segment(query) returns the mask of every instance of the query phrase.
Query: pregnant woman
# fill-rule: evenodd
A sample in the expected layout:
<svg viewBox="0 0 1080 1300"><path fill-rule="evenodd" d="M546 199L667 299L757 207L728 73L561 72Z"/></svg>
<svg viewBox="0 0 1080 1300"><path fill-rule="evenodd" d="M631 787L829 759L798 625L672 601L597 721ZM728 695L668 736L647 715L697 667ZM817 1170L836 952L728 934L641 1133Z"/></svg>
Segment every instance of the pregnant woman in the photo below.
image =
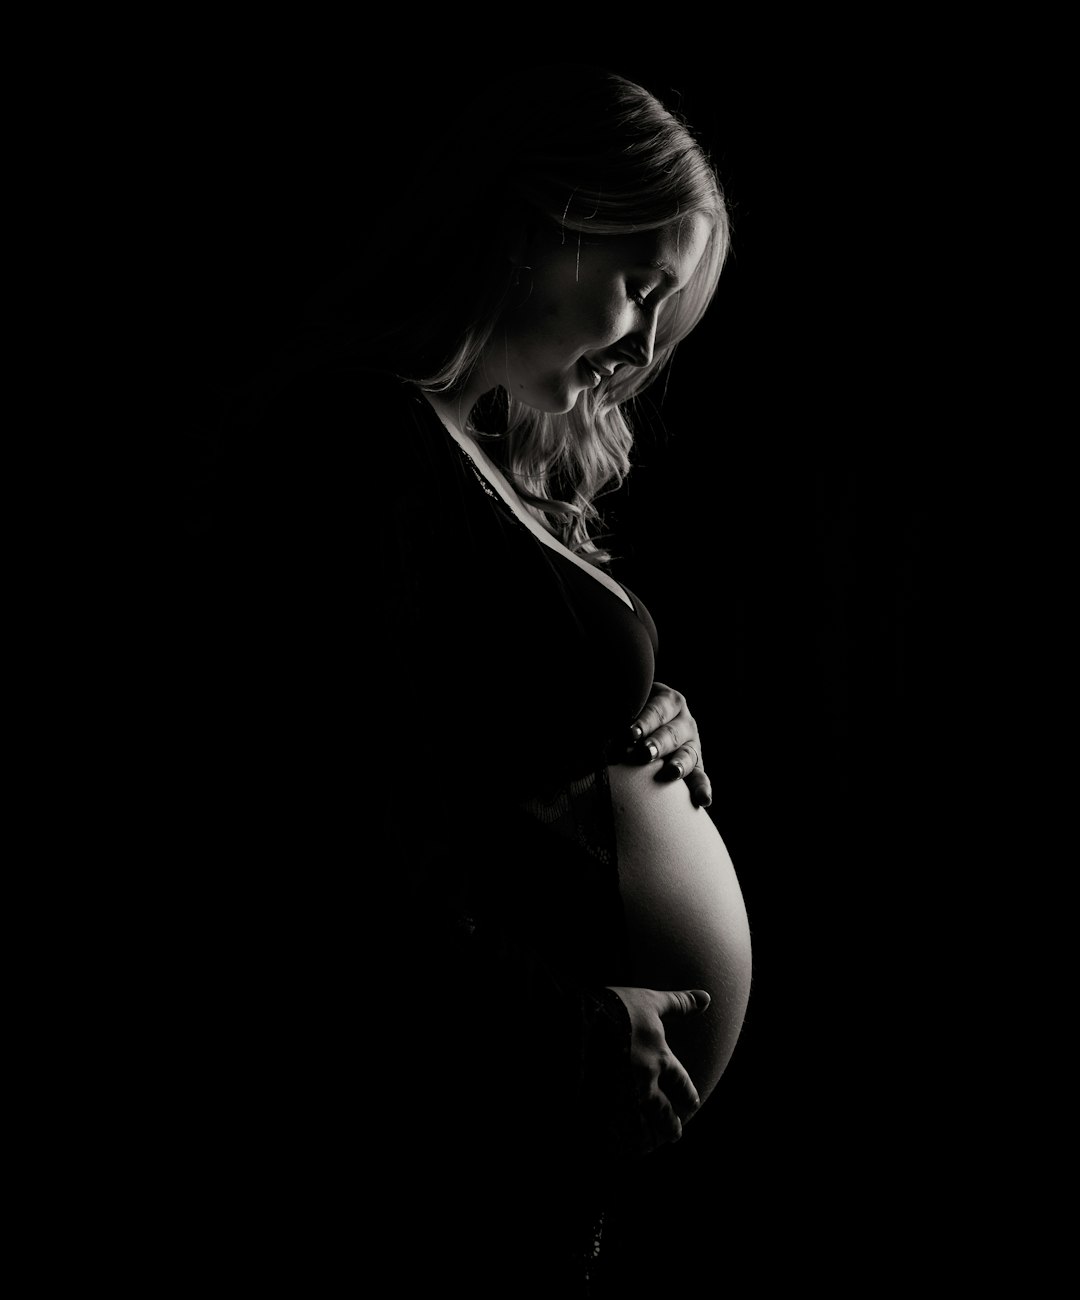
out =
<svg viewBox="0 0 1080 1300"><path fill-rule="evenodd" d="M751 986L749 928L734 868L711 818L697 725L682 695L653 678L659 635L644 601L616 578L595 501L630 471L632 401L654 382L713 299L728 245L727 213L714 170L687 125L644 89L602 69L560 66L529 70L481 95L440 136L409 187L370 177L381 221L369 221L356 264L313 304L310 337L230 490L240 533L277 538L240 564L220 603L227 621L261 584L259 632L234 659L243 690L244 769L258 818L290 819L294 857L308 866L278 882L276 920L244 922L272 956L254 969L279 971L289 1027L253 1094L287 1064L296 1090L278 1088L265 1131L280 1150L283 1115L311 1117L271 1183L287 1203L325 1204L328 1161L355 1196L319 1213L318 1261L331 1237L357 1241L350 1265L358 1275L391 1276L403 1295L588 1296L608 1198L630 1163L681 1137L723 1073L740 1032ZM295 1172L310 1148L323 1158L321 1175ZM266 899L268 878L255 869L250 897ZM289 787L307 781L301 817ZM356 884L358 904L344 903L344 878ZM250 997L236 994L250 1032Z"/></svg>
<svg viewBox="0 0 1080 1300"><path fill-rule="evenodd" d="M750 932L733 866L710 816L697 727L681 696L652 678L658 635L645 604L617 580L596 540L596 497L628 473L632 433L623 408L655 380L714 296L727 246L726 210L714 172L686 126L641 87L595 68L555 67L525 73L478 100L447 136L353 286L333 307L363 343L338 371L364 404L379 511L378 570L389 579L385 620L396 629L392 698L423 740L416 778L425 798L387 805L390 837L412 890L402 942L412 944L417 1001L439 1002L400 1036L416 1089L406 1168L437 1195L446 1275L516 1296L531 1277L541 1294L583 1294L607 1188L623 1162L675 1139L714 1088L736 1045L750 991Z"/></svg>

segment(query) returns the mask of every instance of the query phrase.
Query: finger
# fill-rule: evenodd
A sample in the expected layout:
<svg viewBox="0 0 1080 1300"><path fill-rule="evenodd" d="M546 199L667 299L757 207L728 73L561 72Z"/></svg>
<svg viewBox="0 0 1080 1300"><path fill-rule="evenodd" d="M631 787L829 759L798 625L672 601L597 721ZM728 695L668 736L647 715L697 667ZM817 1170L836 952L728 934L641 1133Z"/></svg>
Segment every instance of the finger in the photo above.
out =
<svg viewBox="0 0 1080 1300"><path fill-rule="evenodd" d="M691 741L684 741L673 748L666 758L666 764L673 770L677 771L678 776L684 779L701 764L698 748Z"/></svg>
<svg viewBox="0 0 1080 1300"><path fill-rule="evenodd" d="M650 1093L646 1110L649 1126L658 1145L680 1140L682 1135L682 1121L668 1096L661 1089L657 1088Z"/></svg>
<svg viewBox="0 0 1080 1300"><path fill-rule="evenodd" d="M649 735L631 747L641 758L641 761L655 761L662 757L673 755L683 744L683 738L677 721L672 721L661 724Z"/></svg>
<svg viewBox="0 0 1080 1300"><path fill-rule="evenodd" d="M660 1001L659 1014L662 1018L668 1015L689 1015L707 1009L711 1001L711 996L707 991L700 989L692 990L670 991L660 992Z"/></svg>
<svg viewBox="0 0 1080 1300"><path fill-rule="evenodd" d="M635 743L649 736L659 728L682 712L685 704L683 697L661 682L654 682L648 701L629 728L629 742Z"/></svg>
<svg viewBox="0 0 1080 1300"><path fill-rule="evenodd" d="M692 772L701 767L700 751L695 743L691 740L684 740L666 754L664 767L658 776L664 775L669 779L686 779Z"/></svg>
<svg viewBox="0 0 1080 1300"><path fill-rule="evenodd" d="M660 1086L675 1112L684 1122L694 1115L701 1106L700 1096L689 1074L681 1063L672 1056L660 1079Z"/></svg>
<svg viewBox="0 0 1080 1300"><path fill-rule="evenodd" d="M685 777L687 787L690 793L691 800L695 807L706 808L712 805L712 789L710 780L704 770L697 768Z"/></svg>

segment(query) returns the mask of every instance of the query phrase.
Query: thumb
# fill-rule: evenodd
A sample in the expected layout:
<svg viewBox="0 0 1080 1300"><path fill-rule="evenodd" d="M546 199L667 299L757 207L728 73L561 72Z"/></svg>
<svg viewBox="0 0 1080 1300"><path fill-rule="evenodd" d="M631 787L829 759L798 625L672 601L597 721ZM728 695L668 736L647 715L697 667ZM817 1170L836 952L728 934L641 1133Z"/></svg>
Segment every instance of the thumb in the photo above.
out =
<svg viewBox="0 0 1080 1300"><path fill-rule="evenodd" d="M697 989L695 990L674 991L667 993L668 1005L660 1011L662 1017L669 1014L688 1015L705 1011L711 1003L711 995L705 990Z"/></svg>

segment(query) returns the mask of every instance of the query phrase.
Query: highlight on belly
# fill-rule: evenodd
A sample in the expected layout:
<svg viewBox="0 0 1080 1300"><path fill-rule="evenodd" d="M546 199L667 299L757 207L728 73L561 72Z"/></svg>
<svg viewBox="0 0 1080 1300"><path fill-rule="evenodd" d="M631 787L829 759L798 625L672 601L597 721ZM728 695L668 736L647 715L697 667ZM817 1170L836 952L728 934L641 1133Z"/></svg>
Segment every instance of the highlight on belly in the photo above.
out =
<svg viewBox="0 0 1080 1300"><path fill-rule="evenodd" d="M620 881L636 985L660 989L705 988L713 998L708 1009L698 1015L666 1022L669 1045L690 1073L703 1102L714 1089L730 1059L742 1027L750 992L751 952L749 925L742 895L731 859L715 825L706 810L694 807L683 781L656 781L660 762L642 766L618 765L608 768L616 830Z"/></svg>

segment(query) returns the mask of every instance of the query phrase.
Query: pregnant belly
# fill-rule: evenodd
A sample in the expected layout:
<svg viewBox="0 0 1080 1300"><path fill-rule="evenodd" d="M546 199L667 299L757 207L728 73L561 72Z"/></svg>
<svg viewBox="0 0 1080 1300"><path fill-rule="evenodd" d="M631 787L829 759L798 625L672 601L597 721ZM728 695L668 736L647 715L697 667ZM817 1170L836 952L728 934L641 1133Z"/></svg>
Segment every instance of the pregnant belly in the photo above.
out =
<svg viewBox="0 0 1080 1300"><path fill-rule="evenodd" d="M683 781L661 782L654 780L661 763L644 766L617 765L608 769L615 817L620 877L636 985L658 989L705 988L713 998L707 1011L694 1017L665 1020L669 1044L692 1077L703 1101L716 1085L731 1056L743 1022L750 991L751 951L749 928L741 891L727 849L707 811L693 807Z"/></svg>

